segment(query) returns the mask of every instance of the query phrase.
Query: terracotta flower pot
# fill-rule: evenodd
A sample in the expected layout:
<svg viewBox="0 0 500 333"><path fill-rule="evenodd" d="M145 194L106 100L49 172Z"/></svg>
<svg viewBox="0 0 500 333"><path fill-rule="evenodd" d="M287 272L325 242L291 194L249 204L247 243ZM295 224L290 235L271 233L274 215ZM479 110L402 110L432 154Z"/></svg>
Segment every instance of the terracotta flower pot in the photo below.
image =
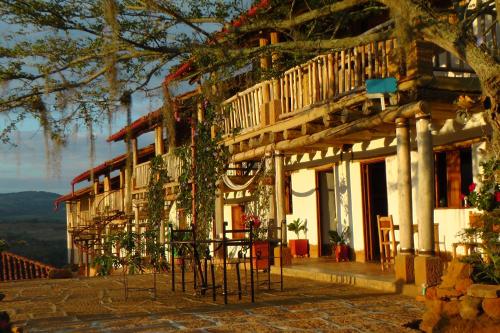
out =
<svg viewBox="0 0 500 333"><path fill-rule="evenodd" d="M254 269L268 269L269 267L269 242L267 241L255 241L252 245L253 261L253 265Z"/></svg>
<svg viewBox="0 0 500 333"><path fill-rule="evenodd" d="M338 245L334 245L334 249L333 254L334 252L335 256L337 262L344 261L349 261L349 246L344 244L340 244Z"/></svg>
<svg viewBox="0 0 500 333"><path fill-rule="evenodd" d="M295 257L298 256L304 256L308 255L308 240L306 239L297 239L293 240L289 240L288 244L290 248L291 254L291 255Z"/></svg>

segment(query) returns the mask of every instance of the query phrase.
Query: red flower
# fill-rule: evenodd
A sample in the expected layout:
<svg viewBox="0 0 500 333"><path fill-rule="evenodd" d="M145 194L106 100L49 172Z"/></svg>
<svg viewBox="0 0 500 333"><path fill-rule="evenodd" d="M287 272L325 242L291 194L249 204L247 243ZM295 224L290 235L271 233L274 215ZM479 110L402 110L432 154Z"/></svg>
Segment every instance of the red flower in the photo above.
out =
<svg viewBox="0 0 500 333"><path fill-rule="evenodd" d="M471 185L470 183L468 190L469 188L469 192L473 192L476 188L477 184L476 186L476 183L472 183Z"/></svg>
<svg viewBox="0 0 500 333"><path fill-rule="evenodd" d="M498 192L495 192L495 199L497 203L500 203L500 191L496 191Z"/></svg>
<svg viewBox="0 0 500 333"><path fill-rule="evenodd" d="M463 201L466 197L462 192L460 195L460 199Z"/></svg>
<svg viewBox="0 0 500 333"><path fill-rule="evenodd" d="M255 219L251 222L253 222L252 225L253 223L253 228L259 228L261 225L261 221L257 219Z"/></svg>

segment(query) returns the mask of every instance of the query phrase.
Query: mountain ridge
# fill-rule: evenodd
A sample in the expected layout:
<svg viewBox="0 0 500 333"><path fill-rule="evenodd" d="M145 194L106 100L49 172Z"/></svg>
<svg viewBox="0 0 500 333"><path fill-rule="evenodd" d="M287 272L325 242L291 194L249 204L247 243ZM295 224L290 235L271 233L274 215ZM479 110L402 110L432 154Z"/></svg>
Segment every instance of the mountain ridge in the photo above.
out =
<svg viewBox="0 0 500 333"><path fill-rule="evenodd" d="M60 196L60 194L51 192L41 191L24 191L20 192L0 193L0 222L23 220L32 220L58 222L64 222L66 217L64 205L56 211L54 211L53 201Z"/></svg>

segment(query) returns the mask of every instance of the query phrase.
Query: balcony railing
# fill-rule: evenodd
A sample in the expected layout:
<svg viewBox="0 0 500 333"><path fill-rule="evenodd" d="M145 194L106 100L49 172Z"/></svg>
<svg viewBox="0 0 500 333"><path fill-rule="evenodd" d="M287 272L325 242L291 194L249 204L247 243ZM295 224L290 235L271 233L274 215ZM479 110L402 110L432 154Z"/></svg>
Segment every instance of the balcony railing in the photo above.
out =
<svg viewBox="0 0 500 333"><path fill-rule="evenodd" d="M177 181L182 172L182 162L180 158L174 154L168 153L162 156L166 166L168 178L173 182ZM137 165L134 170L135 188L137 189L146 187L148 184L150 175L151 167L151 162L149 161Z"/></svg>
<svg viewBox="0 0 500 333"><path fill-rule="evenodd" d="M395 74L398 68L398 63L390 56L396 45L395 38L376 42L318 56L303 64L290 69L283 74L279 79L261 82L231 97L222 104L227 115L224 126L224 135L250 131L265 125L261 109L264 103L276 101L278 110L274 114L275 120L285 118L303 110L315 104L324 102L362 89L367 79L376 78L384 78Z"/></svg>
<svg viewBox="0 0 500 333"><path fill-rule="evenodd" d="M16 254L4 251L6 252L0 252L0 281L5 281L3 282L30 279L47 278L51 270L55 269L54 267Z"/></svg>
<svg viewBox="0 0 500 333"><path fill-rule="evenodd" d="M93 207L93 211L94 215L103 215L101 214L117 211L123 211L123 190L113 190L109 191L95 195L94 200Z"/></svg>

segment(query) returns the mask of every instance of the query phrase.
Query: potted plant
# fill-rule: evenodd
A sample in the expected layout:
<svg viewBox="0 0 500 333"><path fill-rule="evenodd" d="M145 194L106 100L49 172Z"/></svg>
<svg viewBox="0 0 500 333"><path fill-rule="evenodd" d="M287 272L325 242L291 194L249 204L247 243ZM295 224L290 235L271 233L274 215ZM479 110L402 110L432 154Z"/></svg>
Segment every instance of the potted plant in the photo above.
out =
<svg viewBox="0 0 500 333"><path fill-rule="evenodd" d="M261 219L257 215L251 214L242 214L242 220L246 227L246 228L250 228L252 225L252 237L253 241L252 245L253 261L253 267L256 269L269 269L270 263L270 246L269 242L266 238L267 232L267 227L263 224Z"/></svg>
<svg viewBox="0 0 500 333"><path fill-rule="evenodd" d="M306 237L307 230L307 219L302 220L298 218L289 223L287 227L288 231L293 231L296 235L296 239L290 240L288 241L292 256L304 256L308 255L308 249L309 245L307 239L300 239L300 234L301 230L304 234L304 237Z"/></svg>
<svg viewBox="0 0 500 333"><path fill-rule="evenodd" d="M347 245L349 234L349 226L345 226L340 234L337 230L330 230L329 232L330 240L332 244L332 253L334 253L337 262L344 261L349 261L349 246Z"/></svg>

